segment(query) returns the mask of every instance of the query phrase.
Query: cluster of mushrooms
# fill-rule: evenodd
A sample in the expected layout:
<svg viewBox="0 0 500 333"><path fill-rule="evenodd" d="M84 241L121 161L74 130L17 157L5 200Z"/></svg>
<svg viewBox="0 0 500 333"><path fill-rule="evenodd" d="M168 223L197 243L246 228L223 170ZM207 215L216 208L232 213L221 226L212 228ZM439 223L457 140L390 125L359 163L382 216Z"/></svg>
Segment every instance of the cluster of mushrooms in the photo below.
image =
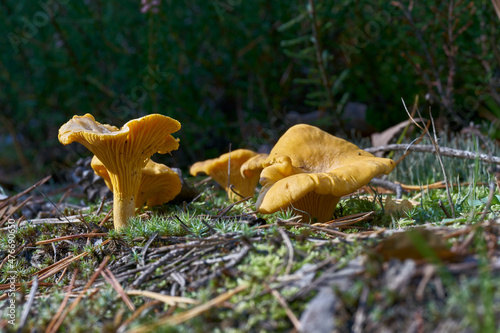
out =
<svg viewBox="0 0 500 333"><path fill-rule="evenodd" d="M257 212L271 214L282 210L293 209L306 224L313 221L326 222L332 218L335 208L341 197L354 192L378 175L390 173L396 164L390 159L376 157L353 144L310 125L300 124L289 128L278 141L269 154L259 154L247 149L239 149L210 160L194 163L190 169L192 175L203 173L207 174L225 189L230 200L234 202L253 195L258 182L262 185L256 203ZM75 116L59 129L59 141L65 145L76 141L82 144L94 154L91 165L97 175L102 176L113 194L113 218L115 229L124 227L137 208L162 204L172 200L181 190L181 182L178 174L165 165L153 162L150 157L155 153L165 154L179 148L179 142L171 134L179 130L181 126L179 122L167 116L153 114L127 122L121 129L96 122L91 114Z"/></svg>

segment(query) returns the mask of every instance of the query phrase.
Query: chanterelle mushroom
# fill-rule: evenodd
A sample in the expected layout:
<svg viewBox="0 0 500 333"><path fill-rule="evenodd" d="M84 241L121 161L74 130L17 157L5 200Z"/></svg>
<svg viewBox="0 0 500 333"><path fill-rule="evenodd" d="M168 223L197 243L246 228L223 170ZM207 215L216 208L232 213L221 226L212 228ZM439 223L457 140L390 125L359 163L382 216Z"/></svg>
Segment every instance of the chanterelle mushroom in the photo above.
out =
<svg viewBox="0 0 500 333"><path fill-rule="evenodd" d="M142 175L141 171L147 164L153 154L157 152L163 154L178 149L179 143L171 134L179 130L181 126L179 122L169 117L158 114L153 114L127 122L121 129L113 126L97 123L92 115L88 114L84 116L75 116L60 128L58 138L61 143L66 145L75 141L81 143L87 148L101 161L108 171L114 194L114 205L113 212L115 229L121 228L127 224L127 219L134 215L135 209L135 197L138 192Z"/></svg>
<svg viewBox="0 0 500 333"><path fill-rule="evenodd" d="M389 174L396 164L390 159L376 157L351 143L336 137L313 126L301 124L292 127L282 136L274 147L265 161L260 181L262 187L256 203L257 211L266 214L292 208L302 217L303 222L309 222L313 220L324 222L332 218L336 205L342 196L352 193L367 183L374 177L380 174Z"/></svg>
<svg viewBox="0 0 500 333"><path fill-rule="evenodd" d="M247 149L239 149L228 153L224 154L217 158L195 163L190 167L190 174L194 176L200 173L205 173L214 179L219 185L225 189L230 200L234 202L248 196L252 196L259 179L258 173L247 178L246 176L241 173L240 168L246 161L259 154ZM228 167L230 163L230 171L228 172ZM234 191L230 188L232 184ZM228 179L228 175L229 173L229 182Z"/></svg>
<svg viewBox="0 0 500 333"><path fill-rule="evenodd" d="M141 208L146 204L151 207L172 201L180 191L182 186L179 175L174 171L165 165L149 160L146 166L141 170L142 174L141 181L135 197L135 208ZM104 179L105 182L109 189L113 192L113 188L108 171L99 159L95 155L91 162L91 166L96 174Z"/></svg>
<svg viewBox="0 0 500 333"><path fill-rule="evenodd" d="M268 156L268 154L259 154L254 156L249 159L244 163L242 165L240 169L241 175L245 178L249 179L254 177L258 180L260 176L260 174L263 169L263 163L266 159Z"/></svg>

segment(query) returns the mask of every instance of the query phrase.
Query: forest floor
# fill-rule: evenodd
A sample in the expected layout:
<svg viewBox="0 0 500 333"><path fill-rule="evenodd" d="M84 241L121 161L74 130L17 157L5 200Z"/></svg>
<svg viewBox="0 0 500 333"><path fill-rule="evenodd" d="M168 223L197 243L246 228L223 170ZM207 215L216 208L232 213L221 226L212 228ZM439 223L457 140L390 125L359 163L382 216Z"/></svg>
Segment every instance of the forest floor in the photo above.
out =
<svg viewBox="0 0 500 333"><path fill-rule="evenodd" d="M410 152L402 160L387 180L403 189L401 199L392 191L373 183L342 199L331 222L318 224L302 224L290 210L265 216L254 212L255 197L229 204L224 193L211 181L198 182L196 189L199 194L194 200L144 210L119 232L113 229L110 200L104 200L88 205L80 186L73 184L53 185L47 178L21 192L0 197L0 291L0 330L8 332L287 332L494 332L500 325L500 197L491 164L480 160L478 153L490 149L490 156L498 156L495 142L488 149L474 138L462 136L439 142L441 146L472 152L477 158L444 157L427 152ZM403 154L398 152L392 158L397 161ZM201 179L188 178L190 184Z"/></svg>

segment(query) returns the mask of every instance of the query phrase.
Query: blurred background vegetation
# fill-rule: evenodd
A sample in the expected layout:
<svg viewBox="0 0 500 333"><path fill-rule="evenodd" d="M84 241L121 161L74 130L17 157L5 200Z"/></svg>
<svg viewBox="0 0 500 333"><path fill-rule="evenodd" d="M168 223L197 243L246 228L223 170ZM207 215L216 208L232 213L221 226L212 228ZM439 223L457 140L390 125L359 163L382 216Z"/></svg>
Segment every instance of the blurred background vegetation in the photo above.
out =
<svg viewBox="0 0 500 333"><path fill-rule="evenodd" d="M383 130L407 118L401 99L410 106L418 95L420 108L427 116L429 108L443 131L458 131L472 121L489 126L497 136L496 120L500 115L500 84L499 20L492 1L444 1L437 3L425 1L337 0L267 1L219 0L193 1L151 0L135 1L1 0L0 5L0 28L2 32L0 60L0 180L4 182L26 181L73 166L78 158L91 155L82 145L62 146L57 139L58 128L74 115L92 114L99 122L120 126L129 120L151 113L160 113L178 119L184 128L175 135L181 139L181 148L170 156L155 156L156 161L184 169L195 161L214 157L228 150L245 147L255 149L272 143L294 122L308 121L319 125L336 135L361 137ZM366 108L366 116L354 111Z"/></svg>

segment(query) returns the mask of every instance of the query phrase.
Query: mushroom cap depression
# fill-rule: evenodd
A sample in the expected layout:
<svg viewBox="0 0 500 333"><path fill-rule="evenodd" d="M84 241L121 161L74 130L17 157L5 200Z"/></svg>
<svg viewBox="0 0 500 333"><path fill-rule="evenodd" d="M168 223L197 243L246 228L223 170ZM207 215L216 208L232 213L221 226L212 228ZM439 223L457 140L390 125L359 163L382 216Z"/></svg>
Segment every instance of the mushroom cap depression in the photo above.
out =
<svg viewBox="0 0 500 333"><path fill-rule="evenodd" d="M229 199L233 202L237 201L245 197L251 196L255 193L255 188L258 182L259 177L258 175L248 178L242 176L240 169L245 162L258 154L257 153L247 149L240 149L227 153L226 153L217 158L195 163L190 167L190 174L194 176L200 173L204 173L208 175L218 183L222 187L226 190ZM230 163L229 180L228 182L228 166ZM234 192L230 187L232 185L233 185Z"/></svg>
<svg viewBox="0 0 500 333"><path fill-rule="evenodd" d="M146 165L153 154L157 152L166 153L179 148L179 142L169 134L180 130L180 123L172 118L158 114L153 114L127 122L120 130L114 126L99 124L90 113L83 116L75 116L59 129L59 141L66 145L76 141L82 144L87 148L101 161L108 171L113 189L114 199L114 218L115 228L120 228L126 224L128 218L134 215L135 199L142 175L141 171Z"/></svg>
<svg viewBox="0 0 500 333"><path fill-rule="evenodd" d="M141 208L146 204L150 207L163 204L172 200L180 193L182 185L179 175L174 171L165 165L149 160L147 165L141 170L142 174L141 182L135 198L135 208ZM104 179L105 183L113 193L113 189L107 169L95 155L91 162L91 166L96 174Z"/></svg>
<svg viewBox="0 0 500 333"><path fill-rule="evenodd" d="M336 205L342 196L352 193L367 183L377 175L390 173L395 165L394 161L384 158L379 158L361 149L349 142L336 137L313 126L301 124L292 127L280 138L265 161L260 181L262 187L256 205L258 211L267 214L294 207L306 221L308 216L322 222L328 221L332 218ZM301 210L308 213L302 215Z"/></svg>

